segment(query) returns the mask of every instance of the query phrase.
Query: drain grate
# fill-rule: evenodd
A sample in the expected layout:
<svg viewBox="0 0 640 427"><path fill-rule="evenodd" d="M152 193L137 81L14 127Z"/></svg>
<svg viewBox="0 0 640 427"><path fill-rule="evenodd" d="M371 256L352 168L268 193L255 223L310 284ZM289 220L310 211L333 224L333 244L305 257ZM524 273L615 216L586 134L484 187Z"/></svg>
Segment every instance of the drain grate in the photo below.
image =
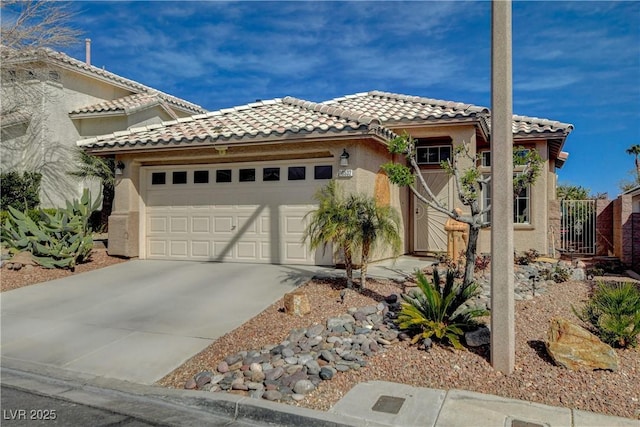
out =
<svg viewBox="0 0 640 427"><path fill-rule="evenodd" d="M391 396L380 396L372 408L373 411L386 413L393 414L398 414L401 408L405 401L405 399ZM519 427L514 425L513 427ZM529 427L527 426L521 426L524 427Z"/></svg>
<svg viewBox="0 0 640 427"><path fill-rule="evenodd" d="M516 419L512 419L511 422L511 427L546 427L545 425L532 422L525 421Z"/></svg>

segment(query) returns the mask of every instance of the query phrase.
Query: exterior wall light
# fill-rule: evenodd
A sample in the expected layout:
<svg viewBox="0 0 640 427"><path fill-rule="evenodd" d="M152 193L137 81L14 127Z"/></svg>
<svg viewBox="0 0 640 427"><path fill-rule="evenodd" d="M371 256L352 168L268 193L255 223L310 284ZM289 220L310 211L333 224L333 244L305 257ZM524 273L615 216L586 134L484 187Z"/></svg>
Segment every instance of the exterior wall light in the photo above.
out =
<svg viewBox="0 0 640 427"><path fill-rule="evenodd" d="M115 171L115 175L122 175L125 168L125 164L121 161L118 161L116 164Z"/></svg>
<svg viewBox="0 0 640 427"><path fill-rule="evenodd" d="M349 162L348 160L350 156L348 152L346 150L346 148L345 148L340 156L340 166L349 166Z"/></svg>

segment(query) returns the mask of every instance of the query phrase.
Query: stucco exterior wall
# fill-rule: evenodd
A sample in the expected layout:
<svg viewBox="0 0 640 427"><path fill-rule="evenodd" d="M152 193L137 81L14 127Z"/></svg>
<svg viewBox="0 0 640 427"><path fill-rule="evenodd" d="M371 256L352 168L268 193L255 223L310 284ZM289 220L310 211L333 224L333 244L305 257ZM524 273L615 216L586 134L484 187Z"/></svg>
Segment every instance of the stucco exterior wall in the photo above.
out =
<svg viewBox="0 0 640 427"><path fill-rule="evenodd" d="M85 182L67 174L70 170L74 169L73 152L76 148L76 142L80 139L160 122L172 118L166 111L159 107L139 111L129 116L117 116L87 119L71 120L69 113L79 108L130 95L130 91L77 72L51 65L44 74L57 73L58 78L41 81L34 80L20 85L20 90L14 91L15 86L4 82L2 88L3 104L13 101L32 114L25 131L18 126L3 130L0 163L1 171L38 171L43 174L40 199L42 207L64 206L65 200L80 197L83 187L89 187L95 196L101 191L99 184L92 182ZM178 115L184 116L185 112L177 112ZM24 95L25 89L30 95Z"/></svg>
<svg viewBox="0 0 640 427"><path fill-rule="evenodd" d="M519 252L534 249L544 254L548 254L552 243L549 239L549 232L550 228L548 206L551 199L550 193L555 193L555 173L554 166L549 164L546 142L526 141L514 141L514 145L522 145L528 147L535 147L543 161L542 171L535 184L530 187L530 206L529 210L530 218L530 224L514 224L514 249ZM481 231L479 240L478 253L490 252L490 227Z"/></svg>
<svg viewBox="0 0 640 427"><path fill-rule="evenodd" d="M391 207L395 208L400 216L400 230L402 242L402 253L410 252L407 237L409 217L409 207L407 198L401 196L404 190L390 183L386 175L380 167L391 160L392 156L382 144L372 141L365 143L351 145L347 150L352 155L349 159L349 168L354 168L354 177L355 191L375 197L382 203L388 202ZM379 248L374 254L375 259L392 257L392 251Z"/></svg>
<svg viewBox="0 0 640 427"><path fill-rule="evenodd" d="M113 255L132 257L139 256L139 248L144 239L140 234L140 223L144 214L144 205L140 179L140 167L155 165L207 164L222 164L238 162L259 163L266 160L289 159L316 159L333 164L335 177L340 169L353 169L353 176L349 178L336 178L345 192L360 192L373 195L377 176L380 166L392 157L381 144L366 137L357 143L350 141L322 141L246 146L230 146L224 155L212 147L204 147L193 149L166 150L144 153L134 153L118 155L117 159L125 164L124 172L117 180L113 211L109 223L109 253ZM408 202L401 197L402 190L390 185L390 204L400 210L404 209L405 218L407 213L401 201ZM350 155L348 167L339 167L340 156L345 148ZM374 254L376 258L387 257L389 253L381 252ZM402 229L405 220L403 216Z"/></svg>

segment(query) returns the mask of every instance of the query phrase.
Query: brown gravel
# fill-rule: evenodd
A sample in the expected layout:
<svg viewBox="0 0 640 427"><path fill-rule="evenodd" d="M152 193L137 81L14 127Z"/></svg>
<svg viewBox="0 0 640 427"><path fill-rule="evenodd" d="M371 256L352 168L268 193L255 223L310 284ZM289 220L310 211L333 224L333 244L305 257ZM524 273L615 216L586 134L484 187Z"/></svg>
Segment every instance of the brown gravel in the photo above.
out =
<svg viewBox="0 0 640 427"><path fill-rule="evenodd" d="M640 349L616 350L620 359L620 368L618 372L598 371L575 372L554 365L547 355L543 345L550 318L559 315L578 322L571 310L571 305L578 306L587 299L590 284L581 282L567 282L550 287L547 293L532 300L516 302L516 368L514 373L505 376L493 370L488 359L488 346L475 351L456 351L436 346L426 353L407 343L400 343L368 359L369 365L357 371L337 374L332 380L324 382L302 401L293 404L319 410L328 410L357 383L375 380L389 381L438 389L462 389L557 406L569 407L606 414L640 419ZM203 370L212 370L226 356L242 350L258 349L264 345L280 343L292 328L306 327L323 321L328 317L345 313L349 307L369 305L374 301L380 301L388 294L402 290L399 286L391 282L372 280L368 289L362 294L352 291L347 292L344 305L338 302L343 283L330 281L311 281L300 289L308 295L313 313L301 318L290 316L282 312L283 300L278 301L237 329L223 336L159 382L163 386L181 388L190 377Z"/></svg>
<svg viewBox="0 0 640 427"><path fill-rule="evenodd" d="M39 266L27 266L18 271L10 270L3 266L0 270L0 292L10 291L21 287L65 277L80 273L97 269L127 261L127 259L111 256L109 256L104 248L95 248L92 253L88 262L77 265L74 272L67 269L46 269Z"/></svg>

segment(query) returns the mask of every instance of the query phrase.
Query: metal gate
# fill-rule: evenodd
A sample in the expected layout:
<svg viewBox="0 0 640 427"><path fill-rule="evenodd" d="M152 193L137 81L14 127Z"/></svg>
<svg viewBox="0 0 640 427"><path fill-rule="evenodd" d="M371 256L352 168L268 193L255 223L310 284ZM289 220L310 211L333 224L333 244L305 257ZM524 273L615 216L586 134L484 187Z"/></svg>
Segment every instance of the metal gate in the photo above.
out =
<svg viewBox="0 0 640 427"><path fill-rule="evenodd" d="M561 203L561 251L573 254L596 255L596 221L595 200L563 200Z"/></svg>

